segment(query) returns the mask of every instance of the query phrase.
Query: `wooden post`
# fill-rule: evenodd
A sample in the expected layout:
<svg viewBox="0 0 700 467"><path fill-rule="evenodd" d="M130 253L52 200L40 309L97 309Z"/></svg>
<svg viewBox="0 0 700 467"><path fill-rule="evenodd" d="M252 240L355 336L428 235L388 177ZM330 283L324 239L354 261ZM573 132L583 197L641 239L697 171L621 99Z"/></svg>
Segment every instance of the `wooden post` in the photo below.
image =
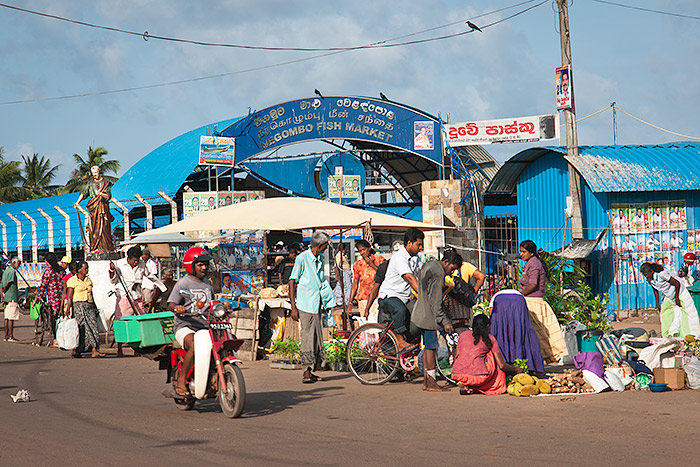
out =
<svg viewBox="0 0 700 467"><path fill-rule="evenodd" d="M613 230L612 213L609 211L608 216L610 233L613 240L614 254L614 267L613 265L614 278L616 289L616 313L619 320L620 318L620 300L619 285L618 274L619 270L620 262L619 254L615 236Z"/></svg>
<svg viewBox="0 0 700 467"><path fill-rule="evenodd" d="M563 259L563 253L565 245L565 241L568 221L569 218L568 215L565 215L565 222L563 232L562 241L561 256ZM564 290L563 281L563 263L562 261L562 266L560 269L559 282L560 280L560 288L559 295L563 294L563 288Z"/></svg>

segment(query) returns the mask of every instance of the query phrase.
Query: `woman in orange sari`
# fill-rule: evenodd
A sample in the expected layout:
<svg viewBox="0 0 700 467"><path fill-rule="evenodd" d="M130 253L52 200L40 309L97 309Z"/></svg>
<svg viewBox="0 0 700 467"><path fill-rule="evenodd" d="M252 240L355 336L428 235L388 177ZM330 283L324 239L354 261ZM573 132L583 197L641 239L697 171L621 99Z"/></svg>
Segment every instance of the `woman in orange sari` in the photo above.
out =
<svg viewBox="0 0 700 467"><path fill-rule="evenodd" d="M363 239L355 241L356 246L361 258L354 263L352 268L353 272L353 281L349 301L357 300L359 312L361 316L367 318L371 322L377 322L378 306L376 300L371 306L368 310L367 303L370 291L374 283L375 274L379 265L386 261L384 257L375 253L369 242Z"/></svg>
<svg viewBox="0 0 700 467"><path fill-rule="evenodd" d="M505 362L499 350L497 341L490 333L490 319L484 314L473 317L472 330L460 334L456 350L455 360L452 369L452 379L458 382L461 395L471 390L488 395L504 394L507 389L505 372L521 373L522 369L512 366Z"/></svg>

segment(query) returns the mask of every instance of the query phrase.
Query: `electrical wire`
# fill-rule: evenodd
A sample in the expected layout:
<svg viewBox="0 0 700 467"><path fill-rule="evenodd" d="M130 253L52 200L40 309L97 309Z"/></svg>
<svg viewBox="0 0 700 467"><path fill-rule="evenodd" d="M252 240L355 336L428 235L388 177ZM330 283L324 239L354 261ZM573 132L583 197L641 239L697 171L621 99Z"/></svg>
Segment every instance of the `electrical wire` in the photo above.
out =
<svg viewBox="0 0 700 467"><path fill-rule="evenodd" d="M628 116L638 121L658 130L681 137L696 140L700 140L700 137L697 137L686 135L668 130L653 124L645 121L625 111L618 106L616 109Z"/></svg>
<svg viewBox="0 0 700 467"><path fill-rule="evenodd" d="M348 49L346 50L338 50L316 55L273 64L260 66L246 69L194 78L186 79L154 84L117 89L43 98L28 99L0 102L0 105L6 105L45 102L112 94L164 87L231 76L276 68L330 56L358 49ZM481 27L483 28L490 27L520 15L549 1L545 0L544 1L502 19ZM0 6L10 8L22 10L17 7L4 4L0 4ZM482 16L503 10L506 8L480 15ZM474 31L464 31L456 35L462 35ZM529 3L529 1L516 4L515 6ZM450 36L443 36L444 39ZM411 43L418 43L416 40ZM402 45L408 45L407 42Z"/></svg>
<svg viewBox="0 0 700 467"><path fill-rule="evenodd" d="M363 45L344 47L280 47L211 42L156 35L134 31L108 26L104 26L23 8L11 5L0 3L1 7L88 27L141 37L146 41L152 39L203 46L270 51L300 51L304 52L337 51L348 51L375 48L387 48L431 42L456 37L474 32L473 30L462 31L458 33L399 43L388 43L401 39L418 35L458 24L464 24L467 19L476 19L490 15L535 1L536 0L528 0L476 16L412 33ZM498 23L499 21L480 28L488 27Z"/></svg>
<svg viewBox="0 0 700 467"><path fill-rule="evenodd" d="M625 8L637 10L654 13L682 18L700 20L700 17L696 16L663 11L635 6L618 3L605 0L592 0L598 3L606 4Z"/></svg>

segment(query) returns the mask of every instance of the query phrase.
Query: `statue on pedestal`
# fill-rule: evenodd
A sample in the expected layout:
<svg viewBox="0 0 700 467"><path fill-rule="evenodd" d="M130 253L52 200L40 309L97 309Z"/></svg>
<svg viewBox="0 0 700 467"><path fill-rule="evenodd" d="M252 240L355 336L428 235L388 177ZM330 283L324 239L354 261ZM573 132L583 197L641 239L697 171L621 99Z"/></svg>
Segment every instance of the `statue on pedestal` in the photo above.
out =
<svg viewBox="0 0 700 467"><path fill-rule="evenodd" d="M115 248L112 237L111 224L113 217L110 211L109 204L111 197L111 183L105 178L102 175L101 169L97 166L91 167L92 179L81 193L75 205L77 206L85 197L89 198L87 205L89 216L89 221L86 226L87 234L85 239L90 252L95 253L108 253L113 252Z"/></svg>

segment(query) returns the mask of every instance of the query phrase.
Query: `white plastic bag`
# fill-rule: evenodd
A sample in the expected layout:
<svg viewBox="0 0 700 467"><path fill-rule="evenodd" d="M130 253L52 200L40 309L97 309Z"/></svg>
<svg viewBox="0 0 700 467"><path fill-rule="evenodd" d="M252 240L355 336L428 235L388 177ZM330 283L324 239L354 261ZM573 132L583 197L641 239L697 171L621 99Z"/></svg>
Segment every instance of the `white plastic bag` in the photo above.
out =
<svg viewBox="0 0 700 467"><path fill-rule="evenodd" d="M616 368L612 368L606 372L606 377L608 372L613 372L620 380L625 387L629 384L633 382L634 380L632 376L628 370L627 372L624 368L618 367Z"/></svg>
<svg viewBox="0 0 700 467"><path fill-rule="evenodd" d="M582 370L583 377L586 382L593 387L595 393L598 393L608 388L609 386L607 382L603 379L598 376L594 373L588 370Z"/></svg>
<svg viewBox="0 0 700 467"><path fill-rule="evenodd" d="M609 370L605 372L605 380L613 391L625 391L625 385L614 371Z"/></svg>
<svg viewBox="0 0 700 467"><path fill-rule="evenodd" d="M74 318L67 318L63 317L58 319L56 327L56 338L58 347L65 350L72 350L78 347L79 341L79 330L77 320Z"/></svg>
<svg viewBox="0 0 700 467"><path fill-rule="evenodd" d="M685 364L684 369L687 376L688 382L688 387L691 389L700 389L700 360L694 356L693 356L688 359L684 359Z"/></svg>

